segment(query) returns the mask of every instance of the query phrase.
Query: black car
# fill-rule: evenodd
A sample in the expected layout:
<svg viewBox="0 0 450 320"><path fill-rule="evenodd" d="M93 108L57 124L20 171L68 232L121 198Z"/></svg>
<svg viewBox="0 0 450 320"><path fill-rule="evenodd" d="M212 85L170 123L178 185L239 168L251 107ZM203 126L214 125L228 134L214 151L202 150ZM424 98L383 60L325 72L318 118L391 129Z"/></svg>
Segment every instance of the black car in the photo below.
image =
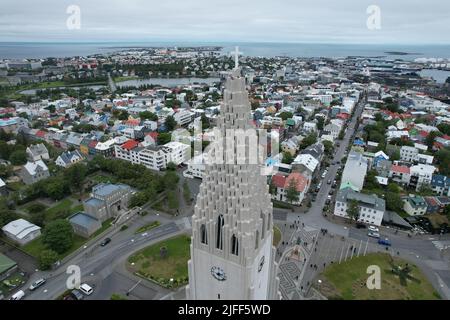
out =
<svg viewBox="0 0 450 320"><path fill-rule="evenodd" d="M365 224L359 223L357 223L356 226L357 229L365 229L366 228Z"/></svg>
<svg viewBox="0 0 450 320"><path fill-rule="evenodd" d="M71 295L77 300L83 300L84 298L84 296L79 290L75 289L71 291Z"/></svg>
<svg viewBox="0 0 450 320"><path fill-rule="evenodd" d="M111 239L109 238L105 238L100 244L100 246L104 247L105 246L110 242L111 242Z"/></svg>

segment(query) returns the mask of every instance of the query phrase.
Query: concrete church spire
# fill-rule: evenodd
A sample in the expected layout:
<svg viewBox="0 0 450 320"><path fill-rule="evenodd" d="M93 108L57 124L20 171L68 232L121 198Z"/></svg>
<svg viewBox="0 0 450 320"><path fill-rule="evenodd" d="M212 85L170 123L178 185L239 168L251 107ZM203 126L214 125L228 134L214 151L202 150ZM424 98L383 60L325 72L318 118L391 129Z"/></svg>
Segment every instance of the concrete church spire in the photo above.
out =
<svg viewBox="0 0 450 320"><path fill-rule="evenodd" d="M251 134L247 136L244 132L255 132L251 125L251 110L244 78L240 76L240 72L237 61L231 77L227 79L224 92L224 101L217 124L217 131L223 139L218 139L208 156L212 163L206 163L205 175L198 195L192 222L193 232L191 246L191 259L188 263L189 271L189 283L187 290L187 299L240 299L245 300L264 299L280 299L278 288L279 281L276 276L275 249L272 244L273 230L272 205L265 176L261 175L259 163L251 161L251 147L258 141L252 141Z"/></svg>

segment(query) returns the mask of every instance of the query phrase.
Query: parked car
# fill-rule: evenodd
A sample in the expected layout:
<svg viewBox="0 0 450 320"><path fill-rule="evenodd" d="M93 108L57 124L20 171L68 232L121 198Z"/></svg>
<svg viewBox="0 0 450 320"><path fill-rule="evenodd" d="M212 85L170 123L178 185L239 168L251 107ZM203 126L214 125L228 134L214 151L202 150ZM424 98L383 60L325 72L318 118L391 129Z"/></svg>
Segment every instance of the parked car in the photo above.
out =
<svg viewBox="0 0 450 320"><path fill-rule="evenodd" d="M330 178L327 182L328 186L329 185L333 182L332 181Z"/></svg>
<svg viewBox="0 0 450 320"><path fill-rule="evenodd" d="M10 300L20 300L25 296L25 292L21 290L20 290L17 292L12 296L11 296Z"/></svg>
<svg viewBox="0 0 450 320"><path fill-rule="evenodd" d="M93 288L87 284L86 283L82 283L84 284L81 284L79 290L86 295L91 295L93 292Z"/></svg>
<svg viewBox="0 0 450 320"><path fill-rule="evenodd" d="M378 240L378 244L387 246L391 246L391 242L386 238L387 239L380 239Z"/></svg>
<svg viewBox="0 0 450 320"><path fill-rule="evenodd" d="M329 192L329 195L333 195L334 191L332 188Z"/></svg>
<svg viewBox="0 0 450 320"><path fill-rule="evenodd" d="M109 238L105 238L100 244L100 246L104 247L105 246L110 242L111 242L111 239Z"/></svg>
<svg viewBox="0 0 450 320"><path fill-rule="evenodd" d="M376 227L371 225L371 226L368 227L368 230L373 232L378 233L379 231L380 230Z"/></svg>
<svg viewBox="0 0 450 320"><path fill-rule="evenodd" d="M356 226L357 229L364 229L367 227L362 223L357 223Z"/></svg>
<svg viewBox="0 0 450 320"><path fill-rule="evenodd" d="M46 280L44 278L40 278L42 279L39 279L34 282L30 285L29 290L32 291L36 289L45 284Z"/></svg>
<svg viewBox="0 0 450 320"><path fill-rule="evenodd" d="M84 298L83 294L79 291L79 290L75 289L71 291L71 295L77 300L83 300Z"/></svg>
<svg viewBox="0 0 450 320"><path fill-rule="evenodd" d="M380 238L380 234L376 232L370 231L369 230L368 235L369 237L378 238Z"/></svg>

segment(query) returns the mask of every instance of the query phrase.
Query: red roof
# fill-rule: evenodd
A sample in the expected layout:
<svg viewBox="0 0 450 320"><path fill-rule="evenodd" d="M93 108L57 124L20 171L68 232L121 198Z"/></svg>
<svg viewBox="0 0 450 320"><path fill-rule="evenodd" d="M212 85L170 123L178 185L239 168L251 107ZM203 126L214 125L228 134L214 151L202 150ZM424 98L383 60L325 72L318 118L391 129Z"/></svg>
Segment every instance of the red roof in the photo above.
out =
<svg viewBox="0 0 450 320"><path fill-rule="evenodd" d="M410 168L406 166L404 166L392 165L391 167L391 171L407 174L411 173L410 172Z"/></svg>
<svg viewBox="0 0 450 320"><path fill-rule="evenodd" d="M420 136L424 137L424 138L428 136L428 132L424 131L420 131L419 134Z"/></svg>
<svg viewBox="0 0 450 320"><path fill-rule="evenodd" d="M304 176L297 172L293 172L295 173L291 173L288 177L286 177L280 174L277 174L272 177L272 183L278 188L282 188L287 189L289 186L292 180L294 180L296 184L296 188L298 192L303 192L305 189L308 183L308 179Z"/></svg>
<svg viewBox="0 0 450 320"><path fill-rule="evenodd" d="M347 113L340 113L335 116L338 118L340 118L345 120L349 118L351 116Z"/></svg>
<svg viewBox="0 0 450 320"><path fill-rule="evenodd" d="M127 121L126 124L129 125L134 126L138 126L140 124L140 120L136 119L131 119Z"/></svg>
<svg viewBox="0 0 450 320"><path fill-rule="evenodd" d="M308 179L304 176L301 174L297 172L293 172L295 173L292 173L287 177L285 187L286 188L288 187L292 180L294 180L296 184L296 188L298 192L303 192L305 189L308 183Z"/></svg>
<svg viewBox="0 0 450 320"><path fill-rule="evenodd" d="M40 130L36 132L36 136L38 137L42 137L41 138L45 137L47 133L44 131Z"/></svg>
<svg viewBox="0 0 450 320"><path fill-rule="evenodd" d="M90 148L95 148L95 147L98 143L98 141L94 140L92 141L88 144L89 149Z"/></svg>
<svg viewBox="0 0 450 320"><path fill-rule="evenodd" d="M272 181L273 185L277 187L278 188L284 188L286 179L286 177L280 174L277 174L272 177Z"/></svg>
<svg viewBox="0 0 450 320"><path fill-rule="evenodd" d="M154 141L156 141L159 134L158 132L154 131L147 134L147 135L153 138Z"/></svg>
<svg viewBox="0 0 450 320"><path fill-rule="evenodd" d="M123 144L122 145L121 147L124 149L129 150L131 150L138 146L139 142L138 142L134 140L129 140Z"/></svg>

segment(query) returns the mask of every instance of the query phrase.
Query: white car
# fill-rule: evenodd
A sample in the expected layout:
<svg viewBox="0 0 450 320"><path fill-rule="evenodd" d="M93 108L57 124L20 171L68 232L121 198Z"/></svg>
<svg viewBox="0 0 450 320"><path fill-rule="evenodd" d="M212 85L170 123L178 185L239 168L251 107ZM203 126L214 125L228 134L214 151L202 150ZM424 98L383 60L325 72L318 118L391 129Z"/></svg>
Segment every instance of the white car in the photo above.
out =
<svg viewBox="0 0 450 320"><path fill-rule="evenodd" d="M11 296L10 300L21 300L25 295L24 291L20 290L17 292L12 296Z"/></svg>
<svg viewBox="0 0 450 320"><path fill-rule="evenodd" d="M91 295L93 292L93 288L87 284L85 283L81 284L79 290L86 295Z"/></svg>
<svg viewBox="0 0 450 320"><path fill-rule="evenodd" d="M377 227L373 226L369 226L368 229L370 231L377 233L379 232L379 229Z"/></svg>
<svg viewBox="0 0 450 320"><path fill-rule="evenodd" d="M43 279L39 279L34 282L30 285L29 290L32 291L36 289L45 284L46 280L42 278Z"/></svg>
<svg viewBox="0 0 450 320"><path fill-rule="evenodd" d="M378 238L380 238L380 234L376 232L370 231L369 230L368 235L369 237Z"/></svg>

